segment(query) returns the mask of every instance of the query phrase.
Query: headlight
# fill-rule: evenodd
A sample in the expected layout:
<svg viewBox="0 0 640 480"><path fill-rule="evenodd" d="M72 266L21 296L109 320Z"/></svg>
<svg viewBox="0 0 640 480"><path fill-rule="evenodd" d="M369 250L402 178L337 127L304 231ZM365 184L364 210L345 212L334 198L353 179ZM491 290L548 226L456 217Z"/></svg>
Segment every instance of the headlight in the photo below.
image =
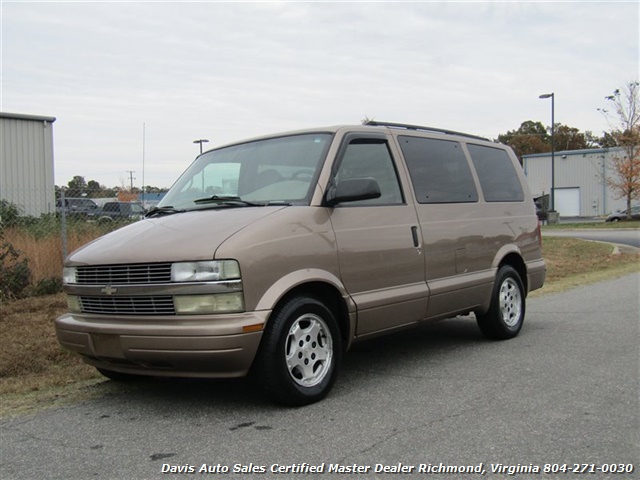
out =
<svg viewBox="0 0 640 480"><path fill-rule="evenodd" d="M76 267L64 267L63 270L63 284L73 284L77 283L76 277L77 269Z"/></svg>
<svg viewBox="0 0 640 480"><path fill-rule="evenodd" d="M201 295L180 295L174 296L174 305L176 314L206 314L227 313L240 312L244 311L243 295L240 291L236 293Z"/></svg>
<svg viewBox="0 0 640 480"><path fill-rule="evenodd" d="M219 261L181 262L172 264L171 279L174 282L191 282L214 281L234 279L240 279L240 273L239 264L234 260L223 260Z"/></svg>

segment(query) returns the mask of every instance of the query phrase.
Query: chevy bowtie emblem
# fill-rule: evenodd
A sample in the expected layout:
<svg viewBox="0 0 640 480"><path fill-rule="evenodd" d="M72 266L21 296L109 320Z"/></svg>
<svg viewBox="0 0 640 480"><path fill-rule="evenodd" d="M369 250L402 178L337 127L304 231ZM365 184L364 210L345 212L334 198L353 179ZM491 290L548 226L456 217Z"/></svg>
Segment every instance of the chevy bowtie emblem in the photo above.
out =
<svg viewBox="0 0 640 480"><path fill-rule="evenodd" d="M113 287L109 285L105 286L107 287L101 289L101 292L107 295L111 295L117 292L118 289Z"/></svg>

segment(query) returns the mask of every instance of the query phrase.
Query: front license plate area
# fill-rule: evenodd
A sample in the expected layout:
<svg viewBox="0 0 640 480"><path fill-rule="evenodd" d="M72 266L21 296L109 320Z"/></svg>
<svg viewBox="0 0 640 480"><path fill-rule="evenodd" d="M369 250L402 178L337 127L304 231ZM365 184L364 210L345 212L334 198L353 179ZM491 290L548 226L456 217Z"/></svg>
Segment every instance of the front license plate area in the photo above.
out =
<svg viewBox="0 0 640 480"><path fill-rule="evenodd" d="M92 333L91 337L93 345L93 349L97 357L118 358L125 358L121 342L119 335L109 334L98 334Z"/></svg>

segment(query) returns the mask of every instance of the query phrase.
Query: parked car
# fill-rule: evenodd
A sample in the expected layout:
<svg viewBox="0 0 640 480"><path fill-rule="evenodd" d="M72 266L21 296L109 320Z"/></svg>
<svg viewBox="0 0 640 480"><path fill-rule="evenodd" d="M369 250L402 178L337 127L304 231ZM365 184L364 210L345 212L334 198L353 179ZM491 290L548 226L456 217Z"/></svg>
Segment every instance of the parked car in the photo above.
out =
<svg viewBox="0 0 640 480"><path fill-rule="evenodd" d="M542 256L539 223L523 171L511 148L476 136L411 125L371 122L366 125L319 128L262 137L228 145L200 154L146 218L93 241L68 256L64 266L64 284L70 311L55 320L59 342L111 379L132 379L139 375L199 377L239 377L252 371L271 399L287 405L305 405L326 397L338 375L343 354L356 342L426 322L474 313L480 331L492 340L516 337L524 323L526 294L543 286L546 270Z"/></svg>
<svg viewBox="0 0 640 480"><path fill-rule="evenodd" d="M79 198L71 197L65 197L64 202L60 198L56 200L56 212L60 214L64 213L66 216L87 218L88 217L93 217L99 210L98 206L92 199L80 197Z"/></svg>
<svg viewBox="0 0 640 480"><path fill-rule="evenodd" d="M628 220L628 216L627 214L628 210L625 209L624 211L619 211L611 214L606 218L606 222L615 222ZM632 220L640 220L640 206L631 207L631 216Z"/></svg>
<svg viewBox="0 0 640 480"><path fill-rule="evenodd" d="M103 205L98 217L99 221L109 221L123 219L139 220L144 216L145 211L141 204L136 202L108 202Z"/></svg>
<svg viewBox="0 0 640 480"><path fill-rule="evenodd" d="M548 220L548 213L547 211L542 204L542 203L536 201L535 203L536 213L537 216L540 221L543 222Z"/></svg>

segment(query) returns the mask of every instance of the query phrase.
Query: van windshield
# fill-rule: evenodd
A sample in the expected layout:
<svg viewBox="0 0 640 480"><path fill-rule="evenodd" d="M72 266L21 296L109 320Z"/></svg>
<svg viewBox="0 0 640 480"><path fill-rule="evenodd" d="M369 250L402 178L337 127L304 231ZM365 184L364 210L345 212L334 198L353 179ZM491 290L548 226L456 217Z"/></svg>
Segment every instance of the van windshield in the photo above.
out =
<svg viewBox="0 0 640 480"><path fill-rule="evenodd" d="M243 206L279 204L308 205L322 164L332 139L333 135L326 133L314 133L272 138L235 145L208 152L199 156L181 176L157 207L172 207L176 209L190 210L215 206Z"/></svg>

